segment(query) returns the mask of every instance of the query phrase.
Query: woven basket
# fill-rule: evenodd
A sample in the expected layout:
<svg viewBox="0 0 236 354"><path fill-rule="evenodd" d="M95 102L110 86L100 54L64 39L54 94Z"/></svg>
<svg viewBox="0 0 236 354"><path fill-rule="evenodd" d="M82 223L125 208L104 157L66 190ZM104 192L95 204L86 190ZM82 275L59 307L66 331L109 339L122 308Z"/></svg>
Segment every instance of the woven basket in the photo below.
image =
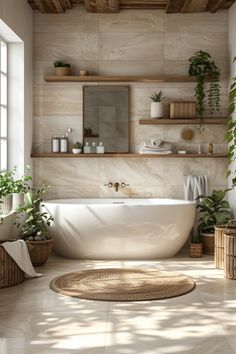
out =
<svg viewBox="0 0 236 354"><path fill-rule="evenodd" d="M236 220L230 220L227 224L223 225L219 225L215 226L215 249L214 256L215 264L216 268L220 269L224 269L224 233L228 234L227 233L228 230L233 231L235 230L235 234L236 232Z"/></svg>
<svg viewBox="0 0 236 354"><path fill-rule="evenodd" d="M203 253L209 255L214 255L214 234L206 233L201 233L201 237L203 245Z"/></svg>
<svg viewBox="0 0 236 354"><path fill-rule="evenodd" d="M190 257L195 258L203 257L202 256L202 243L190 243Z"/></svg>
<svg viewBox="0 0 236 354"><path fill-rule="evenodd" d="M26 242L30 256L32 264L35 266L41 266L45 264L52 250L53 242L52 238L48 240L38 241L31 241L27 240Z"/></svg>
<svg viewBox="0 0 236 354"><path fill-rule="evenodd" d="M224 276L227 278L232 279L236 279L236 232L232 230L228 230L227 233L224 233Z"/></svg>
<svg viewBox="0 0 236 354"><path fill-rule="evenodd" d="M12 287L23 282L25 278L24 272L20 269L13 259L12 259L1 245L0 246L0 288ZM7 241L14 241L12 240L4 240L0 241L0 244Z"/></svg>

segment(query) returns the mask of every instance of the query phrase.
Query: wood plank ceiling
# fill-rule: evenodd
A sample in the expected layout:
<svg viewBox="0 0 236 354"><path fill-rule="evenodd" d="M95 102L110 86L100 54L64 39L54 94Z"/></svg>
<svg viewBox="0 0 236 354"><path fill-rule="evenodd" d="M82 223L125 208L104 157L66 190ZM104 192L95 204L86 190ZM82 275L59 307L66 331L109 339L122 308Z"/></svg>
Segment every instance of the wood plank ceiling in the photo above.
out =
<svg viewBox="0 0 236 354"><path fill-rule="evenodd" d="M151 9L161 9L166 11L166 13L184 13L203 12L205 11L213 13L221 9L227 9L231 7L236 0L28 0L29 3L34 10L38 10L44 13L63 13L69 9L80 4L83 4L88 12L97 13L117 13L121 10L126 9L138 9L142 10Z"/></svg>

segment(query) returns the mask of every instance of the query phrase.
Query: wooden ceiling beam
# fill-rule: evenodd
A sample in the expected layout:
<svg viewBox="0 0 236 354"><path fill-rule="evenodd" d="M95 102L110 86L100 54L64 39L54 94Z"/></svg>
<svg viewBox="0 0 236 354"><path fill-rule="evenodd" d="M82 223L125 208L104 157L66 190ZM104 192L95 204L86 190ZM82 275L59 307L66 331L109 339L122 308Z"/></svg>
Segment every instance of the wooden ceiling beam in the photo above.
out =
<svg viewBox="0 0 236 354"><path fill-rule="evenodd" d="M85 6L88 12L97 13L118 13L119 11L119 0L85 0Z"/></svg>
<svg viewBox="0 0 236 354"><path fill-rule="evenodd" d="M177 13L181 12L181 10L183 7L185 3L185 0L168 0L167 2L166 9L166 13Z"/></svg>
<svg viewBox="0 0 236 354"><path fill-rule="evenodd" d="M185 2L181 10L182 13L187 13L202 12L206 11L207 6L208 4L208 0L185 0Z"/></svg>
<svg viewBox="0 0 236 354"><path fill-rule="evenodd" d="M226 0L209 0L208 2L207 11L212 12L210 13L214 13L221 8L225 6Z"/></svg>

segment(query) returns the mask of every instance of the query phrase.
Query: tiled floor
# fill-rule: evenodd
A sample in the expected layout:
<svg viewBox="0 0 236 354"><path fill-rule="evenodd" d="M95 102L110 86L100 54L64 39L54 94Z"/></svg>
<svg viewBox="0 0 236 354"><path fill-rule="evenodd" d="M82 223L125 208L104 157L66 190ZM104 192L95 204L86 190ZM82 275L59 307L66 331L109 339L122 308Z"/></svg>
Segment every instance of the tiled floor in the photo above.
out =
<svg viewBox="0 0 236 354"><path fill-rule="evenodd" d="M182 255L175 258L158 261L113 261L115 262L69 260L53 256L40 271L45 274L42 278L27 280L19 286L0 290L0 354L54 353L59 354L159 354L194 354L206 354L210 353L219 354L229 354L236 353L236 281L225 279L221 270L216 270L211 257L205 256L200 259L192 259L187 256ZM175 298L163 300L146 302L114 303L82 300L75 298L64 297L55 293L48 288L49 281L57 275L75 270L104 267L153 267L165 270L179 271L192 277L196 282L196 289L191 293Z"/></svg>

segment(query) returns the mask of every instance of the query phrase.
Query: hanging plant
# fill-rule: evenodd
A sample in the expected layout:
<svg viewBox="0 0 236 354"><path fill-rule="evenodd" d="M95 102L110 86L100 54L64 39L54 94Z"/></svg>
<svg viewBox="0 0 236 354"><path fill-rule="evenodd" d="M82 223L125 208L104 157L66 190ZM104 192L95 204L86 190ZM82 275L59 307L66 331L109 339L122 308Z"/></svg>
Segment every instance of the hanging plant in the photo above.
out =
<svg viewBox="0 0 236 354"><path fill-rule="evenodd" d="M189 59L190 66L189 67L189 76L196 76L197 80L197 84L195 90L195 95L197 102L197 111L200 116L202 116L205 110L206 96L208 99L208 104L210 108L210 113L212 114L220 109L220 87L219 83L220 79L220 70L212 59L210 54L201 50L199 50L196 54ZM206 80L207 82L210 78L209 87L207 87Z"/></svg>
<svg viewBox="0 0 236 354"><path fill-rule="evenodd" d="M236 159L236 119L232 116L234 115L232 114L236 112L236 77L233 77L229 92L229 117L226 122L228 129L227 133L225 135L225 139L230 145L228 153L229 164L229 168L227 172L227 177L231 176L232 174L232 185L231 189L235 188L236 186L236 169L233 165L233 161L234 163ZM233 62L236 62L236 58L235 56Z"/></svg>

